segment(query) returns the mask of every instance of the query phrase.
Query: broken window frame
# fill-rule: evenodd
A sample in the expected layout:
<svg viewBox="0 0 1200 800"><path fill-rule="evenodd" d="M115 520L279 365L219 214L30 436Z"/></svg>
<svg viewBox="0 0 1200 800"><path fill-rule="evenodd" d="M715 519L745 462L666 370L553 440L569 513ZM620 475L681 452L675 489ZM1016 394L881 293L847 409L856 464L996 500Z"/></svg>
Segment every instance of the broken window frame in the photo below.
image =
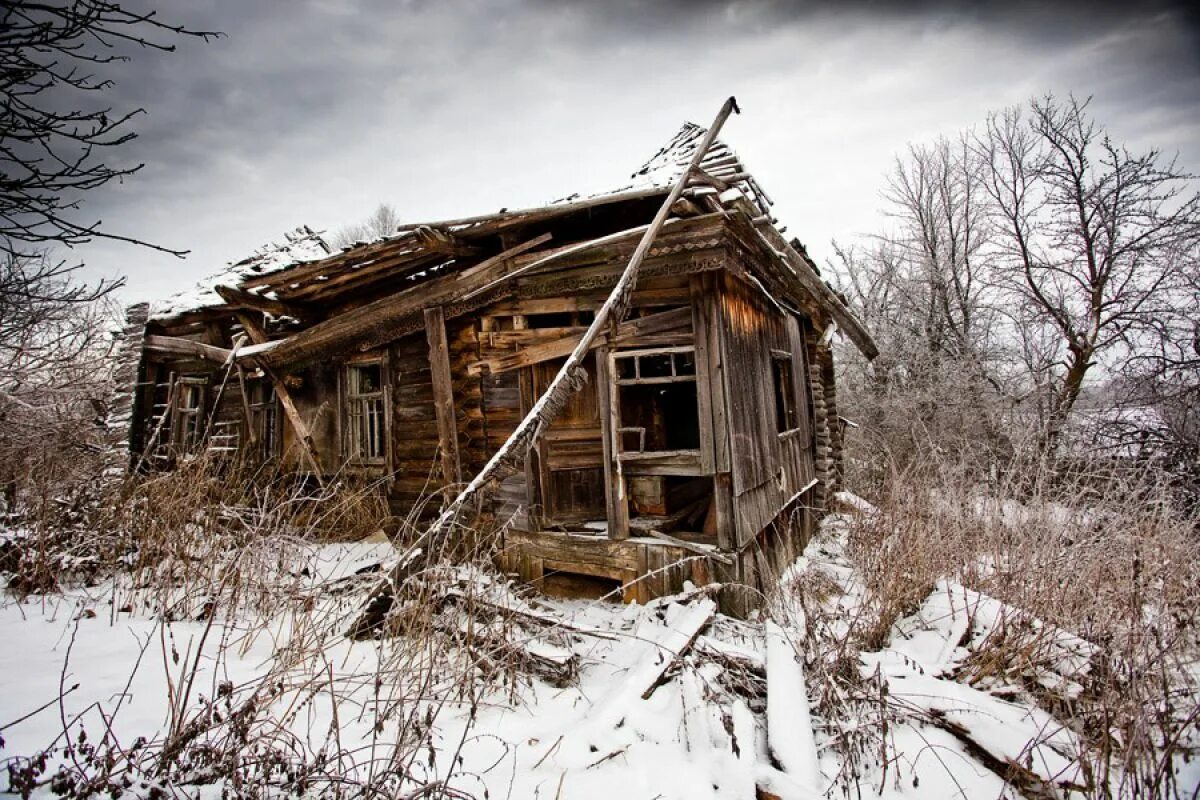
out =
<svg viewBox="0 0 1200 800"><path fill-rule="evenodd" d="M282 431L280 407L274 384L271 380L264 378L249 382L248 388L250 395L247 399L248 421L250 435L248 439L252 444L254 457L261 461L268 461L280 455Z"/></svg>
<svg viewBox="0 0 1200 800"><path fill-rule="evenodd" d="M193 376L180 376L175 379L175 388L173 402L171 432L171 449L178 455L194 454L200 450L204 440L206 395L209 381L206 376Z"/></svg>
<svg viewBox="0 0 1200 800"><path fill-rule="evenodd" d="M795 367L792 353L786 351L771 349L770 356L776 432L781 437L793 435L804 429L795 378Z"/></svg>
<svg viewBox="0 0 1200 800"><path fill-rule="evenodd" d="M692 383L694 391L699 392L699 384L694 346L688 345L667 347L645 348L615 351L609 354L611 375L616 386L614 401L615 428L613 432L614 452L620 460L627 461L660 459L671 455L694 455L699 458L700 448L646 450L646 428L639 426L626 426L621 416L621 387L688 383ZM642 361L648 358L659 358L669 355L671 367L669 375L642 376ZM640 442L637 450L625 449L626 435L636 434ZM633 361L633 373L631 377L621 377L621 361ZM681 356L690 356L691 372L680 371ZM697 429L698 438L703 433ZM704 423L697 419L698 426Z"/></svg>
<svg viewBox="0 0 1200 800"><path fill-rule="evenodd" d="M388 411L388 373L385 360L381 355L373 358L352 361L345 364L341 372L342 394L342 436L345 459L348 464L371 467L386 467L388 462L390 435L390 415ZM379 384L377 390L366 392L356 390L356 376L361 370L376 367L379 373ZM358 420L369 420L373 417L375 421L374 428L369 421L364 428Z"/></svg>

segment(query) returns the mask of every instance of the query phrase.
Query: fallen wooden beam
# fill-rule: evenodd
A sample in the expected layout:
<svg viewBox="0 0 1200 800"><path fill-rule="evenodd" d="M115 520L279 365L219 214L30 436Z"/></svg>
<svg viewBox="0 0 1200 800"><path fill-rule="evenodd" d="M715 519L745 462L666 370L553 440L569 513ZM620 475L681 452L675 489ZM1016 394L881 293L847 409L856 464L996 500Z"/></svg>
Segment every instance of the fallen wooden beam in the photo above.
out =
<svg viewBox="0 0 1200 800"><path fill-rule="evenodd" d="M144 338L144 348L151 351L176 356L197 358L217 364L223 365L228 362L232 351L211 345L184 338L151 334Z"/></svg>
<svg viewBox="0 0 1200 800"><path fill-rule="evenodd" d="M284 381L277 376L268 366L262 366L263 370L274 385L276 395L292 428L301 444L301 450L309 462L318 484L323 486L322 472L312 435L303 420ZM247 314L239 313L238 318L253 344L264 344L269 340L264 330Z"/></svg>
<svg viewBox="0 0 1200 800"><path fill-rule="evenodd" d="M666 674L684 653L691 648L700 634L712 620L716 612L716 604L712 599L706 598L681 608L662 635L652 643L656 653L649 658L643 659L626 678L626 685L630 695L635 694L643 700L647 700L664 680Z"/></svg>
<svg viewBox="0 0 1200 800"><path fill-rule="evenodd" d="M684 540L653 528L644 530L645 534L673 545L681 549L701 555L727 565L731 565L733 560L722 554L714 547L709 547Z"/></svg>
<svg viewBox="0 0 1200 800"><path fill-rule="evenodd" d="M457 275L449 275L378 299L317 324L288 338L268 352L258 355L258 361L277 366L295 362L326 351L342 342L364 336L393 325L407 316L421 312L424 308L461 298L462 288ZM504 261L533 247L547 239L539 237L508 249L472 267L476 274L502 265Z"/></svg>
<svg viewBox="0 0 1200 800"><path fill-rule="evenodd" d="M629 307L641 264L649 252L656 236L666 222L671 209L682 193L693 170L697 168L726 120L737 108L735 99L731 96L722 107L713 124L705 134L689 164L666 197L607 299L597 312L589 328L541 396L502 446L498 448L486 464L411 547L418 548L432 540L447 534L466 510L482 507L482 501L491 494L503 479L520 468L543 432L567 404L573 394L584 386L588 378L581 364L598 336L612 325L619 324ZM390 574L376 587L365 607L376 613L397 582ZM382 615L376 620L359 619L354 628L382 623ZM615 467L620 481L620 462Z"/></svg>
<svg viewBox="0 0 1200 800"><path fill-rule="evenodd" d="M472 375L481 374L485 369L492 374L500 373L568 355L575 349L586 331L547 342L538 343L512 353L479 360L468 365L468 372ZM637 337L688 328L691 324L691 308L670 310L622 322L617 328L616 345L620 346ZM608 333L600 333L591 344L593 348L608 346Z"/></svg>
<svg viewBox="0 0 1200 800"><path fill-rule="evenodd" d="M229 286L219 285L214 287L216 292L227 304L236 309L249 309L267 313L277 317L286 316L304 320L309 314L306 310L295 304L263 296Z"/></svg>

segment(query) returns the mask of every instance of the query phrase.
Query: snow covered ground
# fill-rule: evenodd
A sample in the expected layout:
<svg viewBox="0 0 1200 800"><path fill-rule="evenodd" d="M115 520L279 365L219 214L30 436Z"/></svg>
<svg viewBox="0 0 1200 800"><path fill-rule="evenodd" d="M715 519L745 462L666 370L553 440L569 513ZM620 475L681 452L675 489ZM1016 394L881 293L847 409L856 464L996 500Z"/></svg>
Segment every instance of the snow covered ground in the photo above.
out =
<svg viewBox="0 0 1200 800"><path fill-rule="evenodd" d="M485 584L484 597L553 630L543 636L516 625L502 630L551 662L573 663L578 678L562 687L525 675L465 693L449 666L444 676L410 654L398 662L391 640L354 642L340 636L373 576L361 573L389 555L390 545L370 542L298 549L290 574L303 576L299 602L266 619L199 615L168 622L138 609L124 589L110 584L0 607L0 637L6 654L0 674L0 754L13 767L58 741L40 780L86 760L88 748L61 751L67 740L97 744L107 735L126 753L140 736L150 741L146 753L183 731L203 707L225 716L190 744L213 740L213 751L240 729L247 758L268 750L293 770L311 768L310 795L326 795L391 773L390 792L484 798L717 798L853 796L948 798L1062 796L1086 782L1075 759L1083 744L1023 691L965 669L1009 611L1002 603L944 580L914 613L895 624L883 648L857 658L858 679L876 695L828 702L841 684L816 684L797 653L838 640L861 610L863 589L843 549L844 517L833 515L785 579L770 622L733 620L717 613L710 592L694 591L644 607L517 597L506 588L464 570L461 580ZM218 797L231 788L200 755L190 770L157 777L148 769L129 772L129 796L151 796L156 786L172 797ZM1039 681L1066 695L1088 665L1089 644L1064 632L1050 631L1055 654ZM789 590L819 578L827 588L818 615L788 601ZM1016 768L1023 786L1015 790L998 773ZM861 742L851 765L846 742ZM1180 780L1200 785L1195 769ZM843 709L837 718L822 716L822 709ZM51 796L45 782L33 794Z"/></svg>

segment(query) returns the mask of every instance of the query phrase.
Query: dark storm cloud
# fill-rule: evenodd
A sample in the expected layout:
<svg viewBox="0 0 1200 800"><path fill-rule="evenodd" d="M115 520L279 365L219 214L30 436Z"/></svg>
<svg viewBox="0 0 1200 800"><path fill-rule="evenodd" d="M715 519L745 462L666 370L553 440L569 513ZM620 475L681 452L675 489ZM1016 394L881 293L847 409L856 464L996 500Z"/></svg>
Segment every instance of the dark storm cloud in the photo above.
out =
<svg viewBox="0 0 1200 800"><path fill-rule="evenodd" d="M210 0L171 4L160 11L165 20L227 34L216 42L180 41L177 53L132 52L132 60L109 70L116 83L105 99L118 109L146 108L133 125L140 136L117 156L147 164L133 180L89 198L83 216L104 219L107 226L197 251L186 265L101 245L88 255L99 268L129 270L142 287L178 285L299 223L336 227L366 213L380 199L396 202L405 216L448 216L562 195L601 174L625 175L686 117L704 123L725 95L736 92L751 113L732 136L781 202L804 219L806 238L821 240L868 224L880 170L907 141L979 122L985 112L1047 90L1097 95L1095 109L1125 137L1176 148L1193 141L1200 100L1196 17L1175 4L1051 3L716 2L688 0L386 2L382 0L229 3Z"/></svg>

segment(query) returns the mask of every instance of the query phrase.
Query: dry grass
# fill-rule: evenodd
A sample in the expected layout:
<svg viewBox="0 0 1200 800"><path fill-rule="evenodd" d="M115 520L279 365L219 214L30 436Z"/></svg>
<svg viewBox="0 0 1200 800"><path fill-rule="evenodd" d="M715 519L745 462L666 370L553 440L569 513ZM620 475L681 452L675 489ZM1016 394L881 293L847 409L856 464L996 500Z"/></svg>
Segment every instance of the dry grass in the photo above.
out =
<svg viewBox="0 0 1200 800"><path fill-rule="evenodd" d="M16 594L55 591L90 583L110 596L112 615L128 612L158 620L159 639L145 643L141 669L161 669L166 674L168 723L135 742L118 741L109 717L66 721L62 736L42 754L8 761L11 790L24 794L46 784L68 797L222 782L229 797L259 797L275 791L335 797L459 796L440 782L455 771L455 752L432 746L438 718L448 706L469 720L484 697L514 698L534 674L560 683L573 679L575 662L552 656L563 634L521 615L522 603L490 565L500 531L474 531L423 549L395 595L385 638L351 645L345 634L386 563L352 574L324 577L315 555L322 544L361 537L385 524L399 543L420 529L420 507L406 519L388 518L375 485L319 490L286 477L250 480L227 464L198 459L126 487L73 527L32 520L27 534L12 545L10 588ZM218 678L228 663L266 640L274 655L265 671L241 685ZM172 625L176 620L204 628L194 647L175 642Z"/></svg>
<svg viewBox="0 0 1200 800"><path fill-rule="evenodd" d="M1180 797L1173 770L1176 759L1195 757L1200 709L1200 553L1197 521L1177 510L1169 487L1154 474L1103 463L1015 460L1002 476L979 482L968 465L928 456L887 478L875 500L879 513L858 517L848 531L847 549L865 584L864 609L841 639L849 649L874 650L884 646L895 621L915 611L939 578L947 577L1007 603L1011 611L963 667L959 679L976 685L1019 686L1079 734L1088 751L1077 754L1087 776L1089 797ZM1062 658L1056 647L1064 630L1091 643L1091 659L1070 692L1038 681Z"/></svg>

